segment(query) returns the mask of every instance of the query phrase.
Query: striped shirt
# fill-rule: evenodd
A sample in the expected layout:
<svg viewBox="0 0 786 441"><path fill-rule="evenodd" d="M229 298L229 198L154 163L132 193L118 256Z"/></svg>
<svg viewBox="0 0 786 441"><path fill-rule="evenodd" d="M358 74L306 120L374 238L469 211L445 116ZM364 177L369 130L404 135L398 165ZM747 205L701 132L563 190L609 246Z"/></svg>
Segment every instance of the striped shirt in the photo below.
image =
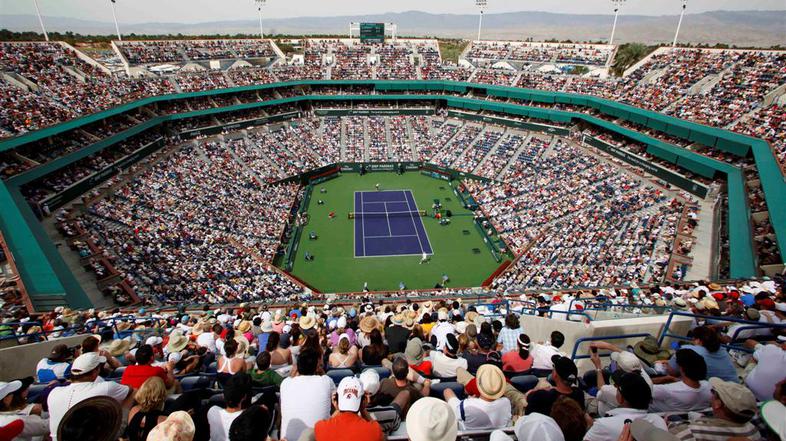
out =
<svg viewBox="0 0 786 441"><path fill-rule="evenodd" d="M749 423L740 424L725 420L713 417L703 417L689 423L680 423L669 425L669 431L679 439L683 441L693 440L698 441L725 441L731 437L744 437L752 441L756 441L762 439L758 430L753 424Z"/></svg>

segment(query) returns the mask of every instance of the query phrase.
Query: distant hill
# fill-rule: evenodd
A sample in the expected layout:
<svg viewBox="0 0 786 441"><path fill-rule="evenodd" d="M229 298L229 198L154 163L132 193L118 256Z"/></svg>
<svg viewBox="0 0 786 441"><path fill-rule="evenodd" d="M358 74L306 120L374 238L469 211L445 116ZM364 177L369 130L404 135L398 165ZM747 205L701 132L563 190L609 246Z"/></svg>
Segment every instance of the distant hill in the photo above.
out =
<svg viewBox="0 0 786 441"><path fill-rule="evenodd" d="M265 31L280 34L346 34L349 22L392 22L398 24L398 33L402 36L429 36L463 38L475 38L478 15L434 14L416 11L371 15L325 17L302 17L264 20ZM686 15L680 38L683 42L710 44L722 43L740 46L768 46L786 43L786 11L714 11ZM483 39L552 39L582 41L606 40L609 36L612 19L611 15L582 15L524 11L515 13L487 14L484 18ZM150 23L120 24L123 34L180 34L184 35L254 33L259 32L256 20L192 23ZM647 43L668 42L672 40L678 16L620 15L616 40L621 43L633 41ZM115 27L110 23L59 17L44 17L48 30L86 34L112 34ZM0 15L0 27L14 31L39 30L37 19L32 15Z"/></svg>

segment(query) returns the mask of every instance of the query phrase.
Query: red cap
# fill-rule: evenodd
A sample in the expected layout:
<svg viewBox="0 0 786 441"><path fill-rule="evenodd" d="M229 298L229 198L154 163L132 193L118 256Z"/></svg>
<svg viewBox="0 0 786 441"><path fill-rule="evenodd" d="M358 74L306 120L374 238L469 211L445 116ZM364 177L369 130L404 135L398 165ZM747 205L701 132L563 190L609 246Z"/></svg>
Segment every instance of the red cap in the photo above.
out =
<svg viewBox="0 0 786 441"><path fill-rule="evenodd" d="M766 298L761 300L757 303L764 309L771 310L775 308L775 302L770 298Z"/></svg>

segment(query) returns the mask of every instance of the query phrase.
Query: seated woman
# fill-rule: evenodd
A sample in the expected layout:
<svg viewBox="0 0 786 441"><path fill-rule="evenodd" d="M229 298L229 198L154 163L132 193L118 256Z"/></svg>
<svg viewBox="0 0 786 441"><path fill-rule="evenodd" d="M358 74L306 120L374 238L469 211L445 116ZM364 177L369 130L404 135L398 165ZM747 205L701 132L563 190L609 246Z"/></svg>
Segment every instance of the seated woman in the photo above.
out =
<svg viewBox="0 0 786 441"><path fill-rule="evenodd" d="M159 377L149 377L134 394L134 399L137 404L130 409L128 417L128 425L126 429L126 436L129 441L142 441L146 440L149 433L155 426L166 419L166 414L163 413L163 409L167 395L167 391L163 380Z"/></svg>
<svg viewBox="0 0 786 441"><path fill-rule="evenodd" d="M270 334L267 342L266 349L270 354L270 368L274 370L287 366L292 365L293 361L291 351L288 349L281 348L281 337L276 331Z"/></svg>
<svg viewBox="0 0 786 441"><path fill-rule="evenodd" d="M247 366L245 360L236 356L239 344L233 339L228 339L224 345L224 351L226 355L223 355L218 358L217 367L217 372L220 374L234 375L236 373L245 371Z"/></svg>
<svg viewBox="0 0 786 441"><path fill-rule="evenodd" d="M388 352L387 348L384 344L381 332L376 327L370 332L369 337L370 342L362 351L362 360L365 365L381 365L383 359L387 358Z"/></svg>
<svg viewBox="0 0 786 441"><path fill-rule="evenodd" d="M357 348L350 344L349 336L346 334L342 334L339 336L338 351L331 353L329 357L329 367L334 369L337 368L353 368L358 361Z"/></svg>
<svg viewBox="0 0 786 441"><path fill-rule="evenodd" d="M503 371L508 372L521 372L529 370L532 366L533 360L529 350L530 346L530 339L528 335L521 333L517 339L518 351L510 351L502 355Z"/></svg>

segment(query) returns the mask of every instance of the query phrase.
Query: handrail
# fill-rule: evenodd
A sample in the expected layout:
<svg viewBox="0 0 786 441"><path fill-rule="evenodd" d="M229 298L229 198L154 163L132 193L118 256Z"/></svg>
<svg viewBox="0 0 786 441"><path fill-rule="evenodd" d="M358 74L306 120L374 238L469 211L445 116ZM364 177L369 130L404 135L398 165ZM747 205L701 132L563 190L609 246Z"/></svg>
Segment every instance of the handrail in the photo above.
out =
<svg viewBox="0 0 786 441"><path fill-rule="evenodd" d="M750 325L756 329L763 328L771 328L786 329L786 323L768 323L730 317L721 317L677 311L672 311L664 326L658 339L658 344L661 346L666 337L683 341L692 341L689 337L671 333L670 328L674 316L679 316L708 321L729 322ZM721 346L727 349L731 349L749 352L754 352L740 345L730 344L722 344Z"/></svg>
<svg viewBox="0 0 786 441"><path fill-rule="evenodd" d="M571 357L572 360L591 358L591 355L577 355L578 349L581 344L588 341L599 341L616 340L632 338L643 338L653 336L649 333L636 333L632 334L628 334L605 336L581 337L575 341ZM612 353L598 353L599 356L603 357L610 356Z"/></svg>

